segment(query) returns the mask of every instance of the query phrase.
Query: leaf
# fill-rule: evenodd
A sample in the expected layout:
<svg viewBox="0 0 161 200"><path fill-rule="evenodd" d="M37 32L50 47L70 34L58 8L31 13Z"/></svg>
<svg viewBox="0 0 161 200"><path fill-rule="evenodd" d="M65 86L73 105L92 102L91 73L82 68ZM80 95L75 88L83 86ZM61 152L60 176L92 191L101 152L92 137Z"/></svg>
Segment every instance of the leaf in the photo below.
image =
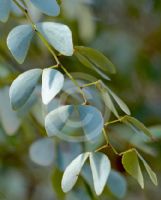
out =
<svg viewBox="0 0 161 200"><path fill-rule="evenodd" d="M0 21L2 22L6 22L8 19L11 7L11 1L9 0L0 0Z"/></svg>
<svg viewBox="0 0 161 200"><path fill-rule="evenodd" d="M105 104L118 119L119 117L119 115L114 105L108 92L109 91L102 90L101 95L102 93L102 97L105 103Z"/></svg>
<svg viewBox="0 0 161 200"><path fill-rule="evenodd" d="M132 114L131 113L129 109L125 103L113 92L108 88L108 90L111 95L114 99L121 109L123 111L128 115Z"/></svg>
<svg viewBox="0 0 161 200"><path fill-rule="evenodd" d="M14 135L19 128L21 123L21 121L18 117L16 112L12 110L10 103L9 96L9 89L10 88L6 87L0 90L0 119L2 120L0 120L4 129L7 134L11 136Z"/></svg>
<svg viewBox="0 0 161 200"><path fill-rule="evenodd" d="M73 53L73 48L72 35L71 31L68 27L68 26L58 23L48 22L44 22L42 23L38 23L37 25L37 29L45 38L57 51L66 56L71 56Z"/></svg>
<svg viewBox="0 0 161 200"><path fill-rule="evenodd" d="M42 138L44 139L40 139L34 142L30 147L29 153L30 155L31 160L35 163L42 166L49 166L53 163L54 159L54 144L52 140L48 138Z"/></svg>
<svg viewBox="0 0 161 200"><path fill-rule="evenodd" d="M62 181L61 186L62 184L62 189L65 193L70 191L74 186L77 181L78 177L83 166L85 162L89 156L89 155L88 151L87 153L80 154L79 156L74 159L66 169L63 175Z"/></svg>
<svg viewBox="0 0 161 200"><path fill-rule="evenodd" d="M158 185L157 176L156 175L148 164L141 155L137 152L138 156L143 163L148 174L150 178L154 185Z"/></svg>
<svg viewBox="0 0 161 200"><path fill-rule="evenodd" d="M50 16L58 16L60 12L60 8L56 0L44 0L46 1L38 0L31 0L32 3L39 9L44 13Z"/></svg>
<svg viewBox="0 0 161 200"><path fill-rule="evenodd" d="M111 171L108 178L107 185L110 190L114 196L115 196L120 199L121 199L125 196L127 189L127 184L126 180L121 174L114 170L111 170Z"/></svg>
<svg viewBox="0 0 161 200"><path fill-rule="evenodd" d="M18 109L24 105L29 98L36 86L36 85L38 82L42 73L42 70L40 69L33 69L28 71L27 71L19 75L13 82L10 88L9 94L11 103L13 109Z"/></svg>
<svg viewBox="0 0 161 200"><path fill-rule="evenodd" d="M64 78L63 74L62 74L58 71L54 69L44 69L42 75L42 100L44 104L48 104L60 91L63 87L64 82Z"/></svg>
<svg viewBox="0 0 161 200"><path fill-rule="evenodd" d="M103 71L107 72L112 73L112 74L116 72L114 65L111 62L111 61L100 52L98 50L87 47L81 46L76 46L75 48L75 52L74 52L76 57L78 58L80 62L86 66L86 67L93 68L93 66L102 70Z"/></svg>
<svg viewBox="0 0 161 200"><path fill-rule="evenodd" d="M70 127L70 123L73 127L73 123L75 123L74 127L77 128L78 128L82 127L84 131L85 135L85 138L89 140L90 139L97 136L101 133L103 126L103 119L101 113L95 107L82 105L78 106L75 106L69 105L67 106L63 106L56 109L48 114L45 119L45 126L48 136L53 136L57 134L65 134L63 131L64 126L68 123L67 122L69 123L69 129ZM76 113L78 112L79 113L79 117L77 122L70 120L70 118L73 112ZM79 137L82 139L84 139L84 137Z"/></svg>
<svg viewBox="0 0 161 200"><path fill-rule="evenodd" d="M144 181L143 177L139 163L138 157L135 149L132 149L128 151L123 154L122 159L122 163L126 171L133 177L137 180L141 187L142 188L144 188Z"/></svg>
<svg viewBox="0 0 161 200"><path fill-rule="evenodd" d="M148 128L146 128L144 124L139 121L135 118L130 116L125 116L124 118L123 116L122 122L126 122L124 123L129 122L137 128L147 135L147 136L152 137L152 135Z"/></svg>
<svg viewBox="0 0 161 200"><path fill-rule="evenodd" d="M73 111L73 109L74 109L72 105L68 105L66 106L62 106L52 111L46 116L45 121L45 126L48 136L50 137L61 133L61 131L65 125L69 117Z"/></svg>
<svg viewBox="0 0 161 200"><path fill-rule="evenodd" d="M34 34L34 31L33 31L31 26L29 25L22 25L18 26L13 29L12 29L7 38L7 44L9 49L14 57L17 61L18 63L22 64L24 61L26 57L30 44L32 38Z"/></svg>
<svg viewBox="0 0 161 200"><path fill-rule="evenodd" d="M105 186L111 169L111 165L109 160L107 156L105 154L99 153L91 153L89 159L90 157L90 164L92 172L93 179L94 185L95 190L97 195L100 195L102 193Z"/></svg>
<svg viewBox="0 0 161 200"><path fill-rule="evenodd" d="M88 139L89 140L90 140L98 136L102 131L104 124L103 118L101 112L96 109L95 107L91 106L79 105L78 108L80 119L82 126L83 129L85 134Z"/></svg>

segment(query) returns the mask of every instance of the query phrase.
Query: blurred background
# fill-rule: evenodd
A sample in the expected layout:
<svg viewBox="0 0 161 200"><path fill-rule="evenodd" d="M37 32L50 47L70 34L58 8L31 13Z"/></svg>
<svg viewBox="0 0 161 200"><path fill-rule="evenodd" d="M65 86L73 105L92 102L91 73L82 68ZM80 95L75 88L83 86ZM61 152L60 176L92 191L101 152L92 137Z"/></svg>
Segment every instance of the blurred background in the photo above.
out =
<svg viewBox="0 0 161 200"><path fill-rule="evenodd" d="M154 135L159 139L155 142L149 142L146 138L136 135L135 137L130 129L119 124L110 128L110 136L111 140L117 149L121 151L133 146L137 147L148 162L156 172L160 181L161 179L161 92L161 4L160 0L92 0L62 0L60 17L54 18L48 17L39 12L35 7L29 4L29 10L34 21L56 21L66 24L72 29L74 44L79 45L89 46L97 49L104 53L115 65L117 70L117 74L110 76L111 81L103 80L111 88L127 103L133 115L149 127ZM41 106L39 100L35 99L31 100L30 104L17 113L12 111L10 106L8 94L8 88L16 76L24 71L33 68L44 68L53 65L54 61L46 49L38 38L34 38L26 60L23 65L19 65L11 55L6 45L6 39L9 32L14 26L25 23L26 19L18 9L14 7L7 24L0 23L0 199L5 200L52 200L57 199L78 200L83 198L84 200L93 199L117 199L132 200L136 199L141 200L160 200L161 192L161 182L158 187L152 185L146 173L145 174L145 190L141 190L136 181L127 175L122 168L120 159L110 153L113 168L119 172L124 180L124 193L122 197L120 194L112 194L107 187L105 193L99 198L89 195L90 186L83 180L83 174L74 191L65 196L61 191L60 183L62 172L72 159L82 151L82 145L80 144L54 140L54 145L49 140L39 146L50 146L50 150L55 153L46 159L47 165L42 167L41 158L34 164L35 159L32 154L31 146L42 139L46 135L43 125ZM93 76L99 79L102 78L93 71L87 69L78 62L74 57L70 58L59 57L66 66L67 64L69 72L82 72ZM40 153L46 155L45 150Z"/></svg>

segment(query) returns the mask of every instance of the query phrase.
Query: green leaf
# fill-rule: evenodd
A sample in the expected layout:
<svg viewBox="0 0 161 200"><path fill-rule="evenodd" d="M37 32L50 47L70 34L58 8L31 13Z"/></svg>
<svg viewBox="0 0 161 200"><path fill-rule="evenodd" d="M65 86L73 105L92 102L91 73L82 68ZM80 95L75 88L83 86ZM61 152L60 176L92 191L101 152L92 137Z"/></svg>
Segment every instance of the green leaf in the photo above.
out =
<svg viewBox="0 0 161 200"><path fill-rule="evenodd" d="M26 57L30 44L32 38L34 34L34 31L33 31L31 26L29 25L22 25L18 26L13 29L12 29L7 38L7 44L9 49L16 60L21 64L23 63Z"/></svg>
<svg viewBox="0 0 161 200"><path fill-rule="evenodd" d="M132 114L131 113L129 109L125 103L113 92L108 88L108 90L111 95L114 99L121 109L123 111L128 115Z"/></svg>
<svg viewBox="0 0 161 200"><path fill-rule="evenodd" d="M105 154L97 152L98 153L90 153L90 164L92 172L93 179L94 185L95 190L97 195L100 195L102 193L109 175L111 169L111 165L109 160L107 156Z"/></svg>
<svg viewBox="0 0 161 200"><path fill-rule="evenodd" d="M9 94L11 103L13 109L18 109L24 105L27 101L35 88L39 80L42 73L42 70L40 69L33 69L19 75L13 82L10 88Z"/></svg>
<svg viewBox="0 0 161 200"><path fill-rule="evenodd" d="M135 118L130 116L125 116L124 118L123 116L122 122L126 122L124 123L129 122L130 123L140 130L145 134L150 137L152 137L152 135L148 128L146 128L144 124L139 121Z"/></svg>
<svg viewBox="0 0 161 200"><path fill-rule="evenodd" d="M151 168L141 155L137 152L138 156L143 163L148 174L150 178L154 185L158 185L157 177L153 170Z"/></svg>
<svg viewBox="0 0 161 200"><path fill-rule="evenodd" d="M66 56L71 56L73 53L73 48L72 35L71 31L68 26L58 23L48 22L44 22L42 23L38 23L37 26L38 31L42 34L45 38L57 51Z"/></svg>
<svg viewBox="0 0 161 200"><path fill-rule="evenodd" d="M116 71L114 66L109 59L102 54L102 53L97 50L88 47L80 46L76 46L75 49L75 55L84 66L85 64L85 66L93 69L93 67L101 70L108 73L115 73Z"/></svg>
<svg viewBox="0 0 161 200"><path fill-rule="evenodd" d="M0 0L0 21L2 22L6 22L8 19L11 7L11 1L9 0Z"/></svg>
<svg viewBox="0 0 161 200"><path fill-rule="evenodd" d="M102 90L101 94L106 106L107 106L116 117L119 118L119 115L115 107L109 94L108 91L104 90Z"/></svg>
<svg viewBox="0 0 161 200"><path fill-rule="evenodd" d="M33 162L37 164L45 167L49 166L53 163L54 159L54 144L52 140L48 138L42 138L44 139L40 139L36 141L30 146L30 150L29 151L30 157Z"/></svg>
<svg viewBox="0 0 161 200"><path fill-rule="evenodd" d="M55 16L59 15L60 11L60 8L56 0L44 0L46 1L38 0L31 0L32 3L39 9L44 13L50 16Z"/></svg>
<svg viewBox="0 0 161 200"><path fill-rule="evenodd" d="M127 184L126 180L121 174L114 170L111 170L107 183L108 188L109 188L113 195L120 199L122 199L125 195L127 191Z"/></svg>
<svg viewBox="0 0 161 200"><path fill-rule="evenodd" d="M89 156L89 155L88 151L87 153L80 154L79 156L74 159L66 169L63 175L62 181L61 186L62 184L62 189L65 193L70 191L74 186L77 181L78 177L85 162Z"/></svg>
<svg viewBox="0 0 161 200"><path fill-rule="evenodd" d="M44 104L49 104L49 103L60 91L63 87L64 82L64 78L63 74L62 74L58 71L54 69L44 69L42 75L42 100Z"/></svg>
<svg viewBox="0 0 161 200"><path fill-rule="evenodd" d="M135 149L132 149L128 151L123 154L122 159L122 163L126 171L133 177L137 180L141 187L142 188L144 188L144 181L141 169L140 167L138 158L137 153Z"/></svg>
<svg viewBox="0 0 161 200"><path fill-rule="evenodd" d="M82 105L77 106L67 105L68 106L63 106L56 109L51 112L46 116L45 121L45 127L48 134L48 136L53 136L59 134L58 136L63 135L61 134L66 134L63 129L66 124L70 127L67 128L71 128L71 125L72 127L74 122L74 128L78 128L77 129L81 128L83 129L85 134L85 138L81 136L80 137L82 140L85 139L91 140L92 138L96 137L102 132L103 124L104 124L102 115L101 114L95 107ZM76 122L71 119L73 112L78 114L78 118Z"/></svg>

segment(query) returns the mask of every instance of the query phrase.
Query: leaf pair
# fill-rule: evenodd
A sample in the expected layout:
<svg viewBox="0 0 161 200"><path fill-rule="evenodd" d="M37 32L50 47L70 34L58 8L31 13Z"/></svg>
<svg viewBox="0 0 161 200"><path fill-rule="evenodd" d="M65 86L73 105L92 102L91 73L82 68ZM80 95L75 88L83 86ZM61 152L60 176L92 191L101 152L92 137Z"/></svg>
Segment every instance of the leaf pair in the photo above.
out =
<svg viewBox="0 0 161 200"><path fill-rule="evenodd" d="M11 104L14 110L16 110L22 107L27 101L33 92L42 74L42 100L44 104L47 104L59 93L63 86L64 82L64 77L59 71L52 69L43 69L45 70L37 69L33 69L23 73L16 78L13 82L10 88L10 92L9 93Z"/></svg>
<svg viewBox="0 0 161 200"><path fill-rule="evenodd" d="M71 130L76 129L82 128L84 132L85 136L77 136L77 140L78 139L82 141L86 140L90 140L98 136L102 131L104 125L104 121L101 113L96 108L92 106L82 105L75 106L71 105L65 105L67 106L62 106L52 111L46 116L45 121L45 126L48 136L53 136L57 135L59 136L63 136L63 137L67 135L65 129L66 127ZM72 118L73 115L78 117L77 121L76 121L74 116L74 121Z"/></svg>
<svg viewBox="0 0 161 200"><path fill-rule="evenodd" d="M111 73L111 74L115 73L115 68L114 66L109 59L105 57L102 53L97 50L88 47L80 46L76 46L75 49L74 55L75 53L75 55L82 64L87 67L91 69L93 69L100 75L104 78L108 80L109 80L109 77L105 74L107 73Z"/></svg>
<svg viewBox="0 0 161 200"><path fill-rule="evenodd" d="M79 175L81 171L83 166L89 157L91 169L93 178L94 186L95 190L97 195L100 195L102 193L109 175L111 169L111 165L109 160L107 156L101 153L91 153L87 152L87 153L80 154L78 157L74 159L66 169L63 175L62 182L62 188L64 192L69 192L74 186L77 181Z"/></svg>
<svg viewBox="0 0 161 200"><path fill-rule="evenodd" d="M36 28L39 32L50 44L53 47L62 54L67 56L71 56L73 53L73 49L72 34L68 26L62 24L50 22L42 22L44 23L40 23L36 24ZM23 63L26 57L32 39L34 35L34 31L31 25L20 25L11 30L7 38L7 45L15 59L21 64Z"/></svg>
<svg viewBox="0 0 161 200"><path fill-rule="evenodd" d="M103 88L100 88L102 96L104 100L105 104L118 119L119 117L119 115L113 103L113 99L115 101L122 111L128 115L132 114L131 113L128 107L122 100L123 99L119 99L121 98L119 97L110 89L102 83Z"/></svg>
<svg viewBox="0 0 161 200"><path fill-rule="evenodd" d="M142 173L139 162L139 158L141 160L151 180L156 186L158 184L156 175L147 163L143 158L135 149L132 149L124 153L123 154L122 159L122 163L126 171L137 180L141 187L144 188L144 181Z"/></svg>

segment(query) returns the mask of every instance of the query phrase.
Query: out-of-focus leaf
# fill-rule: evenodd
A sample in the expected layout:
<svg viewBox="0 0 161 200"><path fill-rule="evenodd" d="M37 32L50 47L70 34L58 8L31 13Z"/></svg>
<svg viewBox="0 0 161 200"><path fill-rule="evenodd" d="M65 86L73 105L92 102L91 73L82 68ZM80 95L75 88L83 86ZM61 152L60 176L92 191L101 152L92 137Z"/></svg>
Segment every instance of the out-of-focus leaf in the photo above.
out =
<svg viewBox="0 0 161 200"><path fill-rule="evenodd" d="M93 68L93 66L100 69L105 72L110 73L115 73L115 68L114 66L109 59L102 54L102 53L97 50L90 48L82 46L76 46L75 48L75 52L74 52L76 56L82 64L84 64L86 67Z"/></svg>
<svg viewBox="0 0 161 200"><path fill-rule="evenodd" d="M48 22L44 22L42 23L38 23L37 26L38 31L42 34L47 41L58 51L62 54L66 56L71 56L73 53L73 48L72 35L71 31L68 26L58 23Z"/></svg>
<svg viewBox="0 0 161 200"><path fill-rule="evenodd" d="M147 136L152 137L151 133L149 129L145 127L146 126L135 118L130 116L125 116L124 118L123 116L122 122L126 122L124 123L129 122L141 131L147 135Z"/></svg>
<svg viewBox="0 0 161 200"><path fill-rule="evenodd" d="M114 170L111 170L107 183L108 188L109 188L113 195L120 199L122 199L125 195L127 191L127 184L126 180L121 174Z"/></svg>
<svg viewBox="0 0 161 200"><path fill-rule="evenodd" d="M38 82L42 73L42 70L40 69L33 69L28 71L27 71L19 75L13 82L10 88L10 92L9 93L11 104L14 110L18 109L24 105L29 98L36 86L36 85Z"/></svg>
<svg viewBox="0 0 161 200"><path fill-rule="evenodd" d="M0 0L0 21L5 22L8 20L9 15L11 7L11 1L9 0Z"/></svg>
<svg viewBox="0 0 161 200"><path fill-rule="evenodd" d="M51 16L55 16L59 15L60 11L60 8L56 0L44 0L46 1L38 0L31 0L32 3L39 9L44 13Z"/></svg>
<svg viewBox="0 0 161 200"><path fill-rule="evenodd" d="M40 139L34 142L30 147L29 153L30 155L31 160L35 163L42 166L49 166L53 163L54 159L54 144L52 140L48 138L42 138L44 139Z"/></svg>
<svg viewBox="0 0 161 200"><path fill-rule="evenodd" d="M58 71L54 69L44 69L42 75L42 100L44 104L47 104L59 93L63 86L64 82L64 78L63 74L62 74Z"/></svg>
<svg viewBox="0 0 161 200"><path fill-rule="evenodd" d="M21 121L18 117L16 112L12 110L10 103L9 96L9 89L10 88L6 87L0 90L0 120L2 123L2 125L4 129L8 135L14 135L19 128L20 126Z"/></svg>
<svg viewBox="0 0 161 200"><path fill-rule="evenodd" d="M92 172L94 185L95 190L97 195L100 195L102 193L107 181L109 174L111 170L111 166L110 162L108 158L105 154L97 152L98 153L90 153L90 164Z"/></svg>
<svg viewBox="0 0 161 200"><path fill-rule="evenodd" d="M18 26L13 29L12 29L7 38L7 43L8 47L10 50L15 59L21 64L23 63L26 57L30 44L32 38L34 34L34 32L31 26L29 25L22 25Z"/></svg>
<svg viewBox="0 0 161 200"><path fill-rule="evenodd" d="M134 149L130 149L132 150L129 150L123 154L122 159L122 163L126 171L133 177L137 180L141 187L142 188L144 188L144 181L142 173L139 162L136 150Z"/></svg>
<svg viewBox="0 0 161 200"><path fill-rule="evenodd" d="M63 175L62 182L62 188L64 192L69 192L74 186L77 181L78 177L83 166L85 162L89 156L89 153L88 152L86 153L81 154L70 163L66 169Z"/></svg>

